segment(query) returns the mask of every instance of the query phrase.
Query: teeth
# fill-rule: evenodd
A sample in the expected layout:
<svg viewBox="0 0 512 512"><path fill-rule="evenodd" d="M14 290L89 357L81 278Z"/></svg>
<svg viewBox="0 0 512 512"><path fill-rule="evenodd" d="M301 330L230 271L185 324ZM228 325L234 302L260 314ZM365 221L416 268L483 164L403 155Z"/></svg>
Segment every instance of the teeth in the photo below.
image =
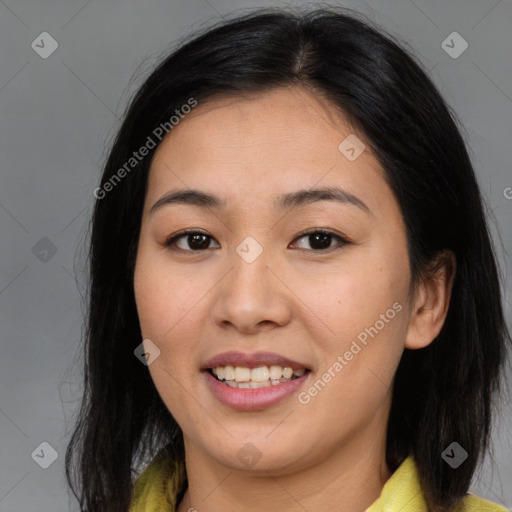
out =
<svg viewBox="0 0 512 512"><path fill-rule="evenodd" d="M250 376L251 380L254 382L263 382L268 380L269 378L269 370L267 366L262 366L264 367L259 367L251 369Z"/></svg>
<svg viewBox="0 0 512 512"><path fill-rule="evenodd" d="M228 365L224 367L224 379L229 380L234 380L235 378L234 367L230 365ZM217 370L220 368L222 367L218 367Z"/></svg>
<svg viewBox="0 0 512 512"><path fill-rule="evenodd" d="M287 378L291 378L293 374L293 372L292 368L288 367L284 367L286 368L283 368L283 377Z"/></svg>
<svg viewBox="0 0 512 512"><path fill-rule="evenodd" d="M212 369L214 375L228 386L247 389L265 387L278 384L289 381L302 376L306 372L305 368L294 370L289 367L282 367L277 365L263 366L251 368L228 365L224 367L217 367Z"/></svg>
<svg viewBox="0 0 512 512"><path fill-rule="evenodd" d="M270 379L273 380L278 380L282 375L282 367L273 365L271 366L270 367Z"/></svg>
<svg viewBox="0 0 512 512"><path fill-rule="evenodd" d="M251 380L251 369L244 367L237 367L239 366L235 367L234 376L234 380L238 382L247 382Z"/></svg>

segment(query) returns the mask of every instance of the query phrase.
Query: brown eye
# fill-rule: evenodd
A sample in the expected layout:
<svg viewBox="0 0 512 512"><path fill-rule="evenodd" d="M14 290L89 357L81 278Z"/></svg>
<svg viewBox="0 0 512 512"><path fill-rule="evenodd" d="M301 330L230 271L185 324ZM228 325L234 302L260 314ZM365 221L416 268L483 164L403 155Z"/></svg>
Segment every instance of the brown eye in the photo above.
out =
<svg viewBox="0 0 512 512"><path fill-rule="evenodd" d="M322 229L315 229L302 234L302 235L295 240L306 239L313 251L317 252L320 251L324 251L333 248L337 246L330 246L333 239L338 242L338 246L348 245L349 241L343 237L331 231Z"/></svg>
<svg viewBox="0 0 512 512"><path fill-rule="evenodd" d="M201 231L187 230L171 236L163 244L173 250L178 250L192 252L197 252L206 250L211 248L209 246L211 241L215 240L213 237ZM313 229L296 238L295 240L307 239L311 249L307 249L316 252L326 251L330 249L335 249L350 243L347 239L329 230L321 229ZM331 245L333 241L337 241L337 245Z"/></svg>
<svg viewBox="0 0 512 512"><path fill-rule="evenodd" d="M184 231L167 239L164 245L167 247L177 246L177 250L190 251L202 251L208 249L210 241L215 239L209 235L200 231ZM181 247L177 244L184 239L184 243Z"/></svg>

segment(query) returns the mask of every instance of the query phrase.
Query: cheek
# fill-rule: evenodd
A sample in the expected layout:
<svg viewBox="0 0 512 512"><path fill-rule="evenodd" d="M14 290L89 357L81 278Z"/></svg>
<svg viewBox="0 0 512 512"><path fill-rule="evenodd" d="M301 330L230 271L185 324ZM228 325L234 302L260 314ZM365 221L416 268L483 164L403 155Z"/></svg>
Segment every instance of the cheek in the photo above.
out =
<svg viewBox="0 0 512 512"><path fill-rule="evenodd" d="M407 267L393 266L383 259L361 256L331 274L322 282L308 283L307 303L316 314L316 324L323 334L319 339L327 339L336 345L332 348L341 349L343 345L343 340L349 341L366 328L372 326L380 319L380 315L386 313L396 301L403 305L407 295L408 285ZM397 311L391 309L389 317Z"/></svg>
<svg viewBox="0 0 512 512"><path fill-rule="evenodd" d="M165 257L165 253L151 254L142 248L138 254L134 277L134 291L139 319L143 336L167 345L171 339L175 338L176 332L180 331L183 321L198 302L202 291L191 285L190 277L170 270L169 263Z"/></svg>
<svg viewBox="0 0 512 512"><path fill-rule="evenodd" d="M143 338L151 340L160 350L160 356L148 367L157 388L169 409L174 413L182 409L184 403L191 403L187 398L187 390L190 385L199 376L199 343L203 336L202 330L208 321L208 302L205 296L207 292L214 284L195 270L189 272L173 268L165 251L146 250L142 246L137 258L134 277L134 287L137 309Z"/></svg>
<svg viewBox="0 0 512 512"><path fill-rule="evenodd" d="M374 420L376 412L387 404L391 391L391 383L402 353L407 329L407 314L401 282L399 287L391 272L387 273L383 269L380 277L363 272L352 272L349 277L339 278L337 287L331 282L332 298L329 316L325 311L324 319L330 330L323 329L323 336L314 336L318 345L321 365L310 387L305 390L306 394L301 396L301 404L308 403L306 410L321 423L325 423L326 434L337 435L335 425L366 424Z"/></svg>
<svg viewBox="0 0 512 512"><path fill-rule="evenodd" d="M360 254L349 266L350 271L338 270L323 287L318 286L310 297L318 306L316 311L322 322L316 322L316 339L321 351L322 371L334 373L336 383L330 388L347 401L370 400L385 393L391 381L403 351L408 322L407 305L409 278L407 258L397 251L383 250L381 245L379 250L369 251L364 255ZM326 379L332 378L326 374Z"/></svg>
<svg viewBox="0 0 512 512"><path fill-rule="evenodd" d="M194 306L198 301L186 278L168 270L169 266L165 264L165 256L147 253L143 249L138 253L134 276L134 290L141 331L143 339L148 339L158 347L160 354L148 368L156 388L166 406L178 423L184 420L183 416L188 408L183 405L192 402L187 392L187 387L193 377L197 377L197 341L199 337L197 330L198 322L194 320ZM200 417L197 410L195 416Z"/></svg>

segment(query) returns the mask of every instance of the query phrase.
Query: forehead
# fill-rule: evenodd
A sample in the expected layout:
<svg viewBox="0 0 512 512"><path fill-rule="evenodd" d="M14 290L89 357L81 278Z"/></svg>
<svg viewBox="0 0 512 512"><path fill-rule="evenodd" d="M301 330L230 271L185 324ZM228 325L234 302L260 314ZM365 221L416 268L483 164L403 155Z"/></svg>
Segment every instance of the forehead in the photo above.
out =
<svg viewBox="0 0 512 512"><path fill-rule="evenodd" d="M318 142L318 136L333 135L336 131L335 142L340 133L353 133L354 131L344 113L333 103L321 96L299 87L285 87L259 93L244 94L240 96L216 97L198 105L182 119L160 146L159 151L164 150L168 142L175 145L195 142L189 139L208 136L208 141L218 147L226 148L244 146L247 150L251 144L266 145L274 145L281 142L291 147L294 141L301 146L313 146L313 141ZM330 139L324 141L329 144Z"/></svg>
<svg viewBox="0 0 512 512"><path fill-rule="evenodd" d="M369 145L365 143L365 150L353 161L349 160L338 146L349 137L355 137L363 144L365 138L331 102L302 88L293 87L273 90L264 93L234 97L221 97L199 104L177 124L162 142L156 152L151 165L148 192L153 198L171 188L206 188L214 194L234 199L244 197L270 197L293 189L340 185L367 197L372 196L372 188L385 186L382 170L370 151Z"/></svg>

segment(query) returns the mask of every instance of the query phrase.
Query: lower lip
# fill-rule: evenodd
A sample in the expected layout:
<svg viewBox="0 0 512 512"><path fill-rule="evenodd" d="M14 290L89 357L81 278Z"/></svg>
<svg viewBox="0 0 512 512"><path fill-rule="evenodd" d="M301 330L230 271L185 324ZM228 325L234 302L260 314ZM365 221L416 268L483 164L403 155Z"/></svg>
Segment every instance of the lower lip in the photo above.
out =
<svg viewBox="0 0 512 512"><path fill-rule="evenodd" d="M276 404L285 398L298 390L308 377L310 372L307 372L302 376L291 381L286 382L261 388L234 388L220 382L207 371L203 371L205 378L210 389L216 398L223 404L236 410L245 411L261 410Z"/></svg>

